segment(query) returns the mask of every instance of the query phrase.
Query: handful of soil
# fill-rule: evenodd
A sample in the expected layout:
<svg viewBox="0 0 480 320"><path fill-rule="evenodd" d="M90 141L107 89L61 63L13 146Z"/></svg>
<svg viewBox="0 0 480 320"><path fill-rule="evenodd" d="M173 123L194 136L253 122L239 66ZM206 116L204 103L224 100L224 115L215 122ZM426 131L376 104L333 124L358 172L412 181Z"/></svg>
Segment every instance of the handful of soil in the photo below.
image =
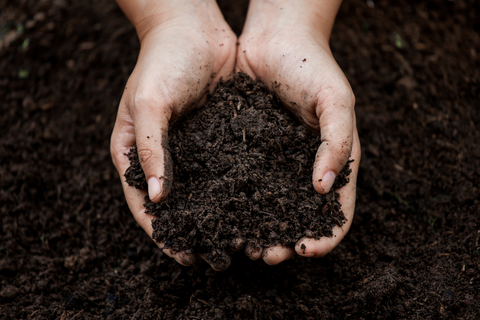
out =
<svg viewBox="0 0 480 320"><path fill-rule="evenodd" d="M222 81L206 106L190 114L184 121L169 131L169 145L174 167L174 181L170 194L166 200L158 204L151 202L146 196L145 211L158 217L153 222L153 239L176 251L203 253L218 252L229 247L233 239L240 238L257 247L268 247L279 244L292 247L301 238L305 236L317 239L332 235L333 225L343 226L345 218L338 201L339 195L335 190L347 184L350 171L348 163L339 174L330 192L325 195L318 194L312 186L311 177L314 158L321 141L319 136L312 133L299 123L262 82L253 80L246 74L238 73L230 80ZM131 164L125 175L129 185L141 189L147 189L147 183L139 162L136 148L132 148L128 156Z"/></svg>

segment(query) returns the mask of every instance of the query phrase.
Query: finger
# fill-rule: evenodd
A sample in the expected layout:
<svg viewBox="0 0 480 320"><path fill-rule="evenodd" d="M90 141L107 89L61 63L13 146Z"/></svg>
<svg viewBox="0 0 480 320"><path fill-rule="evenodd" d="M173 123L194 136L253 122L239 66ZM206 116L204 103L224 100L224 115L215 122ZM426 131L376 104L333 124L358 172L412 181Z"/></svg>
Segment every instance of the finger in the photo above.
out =
<svg viewBox="0 0 480 320"><path fill-rule="evenodd" d="M146 191L136 189L128 185L123 178L122 182L126 199L130 209L134 217L137 222L144 230L148 234L150 238L152 238L153 230L152 222L155 217L150 214L145 213L145 208L143 205L145 202ZM188 254L184 251L173 253L171 248L163 248L165 247L164 243L159 243L155 242L159 248L161 248L164 253L170 257L175 259L179 264L187 266L192 265L195 261L195 256L192 254Z"/></svg>
<svg viewBox="0 0 480 320"><path fill-rule="evenodd" d="M145 207L144 207L146 192L129 186L126 181L124 175L127 169L130 165L128 158L125 154L135 145L135 135L133 127L133 121L125 104L121 102L118 113L117 118L111 140L111 150L112 158L118 172L129 208L138 224L139 224L151 238L153 233L152 221L156 217L145 213ZM172 257L178 262L183 265L191 265L194 261L194 255L181 252L174 254L168 249L164 249L163 252ZM165 247L163 243L156 243L161 248Z"/></svg>
<svg viewBox="0 0 480 320"><path fill-rule="evenodd" d="M145 213L145 208L143 205L145 202L146 191L136 189L132 187L128 186L124 179L122 179L123 186L126 199L130 209L134 217L137 222L144 230L148 234L150 238L152 238L153 230L152 222L155 218L153 215ZM164 253L170 257L175 259L178 263L187 266L192 265L195 261L195 256L192 254L188 254L183 251L174 253L172 252L171 248L166 249L164 243L159 243L155 242L159 248L161 248Z"/></svg>
<svg viewBox="0 0 480 320"><path fill-rule="evenodd" d="M168 145L168 132L169 122L171 115L171 107L159 98L150 96L151 93L144 93L137 90L134 105L130 107L135 125L135 133L138 156L148 184L148 194L150 199L154 202L158 203L166 198L171 189L173 178L173 167Z"/></svg>
<svg viewBox="0 0 480 320"><path fill-rule="evenodd" d="M275 265L286 260L290 259L294 256L295 252L293 248L281 245L275 245L277 246L270 247L263 250L263 254L262 256L264 261L269 265Z"/></svg>
<svg viewBox="0 0 480 320"><path fill-rule="evenodd" d="M262 247L258 247L252 244L248 244L245 248L245 252L246 256L252 260L257 260L261 258L263 254L263 249Z"/></svg>
<svg viewBox="0 0 480 320"><path fill-rule="evenodd" d="M361 154L359 138L355 127L354 132L354 139L351 159L355 161L350 164L352 171L349 177L350 180L348 184L336 191L340 194L339 200L341 204L341 208L345 215L346 220L344 225L340 227L336 225L333 229L333 237L323 237L318 240L304 237L296 243L295 250L298 255L306 257L321 257L326 255L336 247L348 232L353 220L356 196L356 187L357 177Z"/></svg>
<svg viewBox="0 0 480 320"><path fill-rule="evenodd" d="M206 261L215 271L224 271L228 269L228 268L231 264L231 258L225 251L217 249L214 250L206 254L201 254L200 257Z"/></svg>
<svg viewBox="0 0 480 320"><path fill-rule="evenodd" d="M234 251L239 251L244 248L245 244L245 239L241 238L235 238L231 240L230 248Z"/></svg>
<svg viewBox="0 0 480 320"><path fill-rule="evenodd" d="M346 90L343 94L336 92L330 94L324 93L323 94L330 97L329 99L319 100L317 108L317 114L320 124L321 136L322 142L316 154L312 179L315 189L320 193L324 194L329 192L337 176L348 160L352 150L354 117L354 97L351 90Z"/></svg>
<svg viewBox="0 0 480 320"><path fill-rule="evenodd" d="M174 253L171 248L167 248L163 249L163 252L170 257L174 259L180 264L185 266L189 266L193 264L195 261L195 256L192 254L188 254L184 251L176 252ZM163 243L160 243L157 245L161 248L165 247Z"/></svg>

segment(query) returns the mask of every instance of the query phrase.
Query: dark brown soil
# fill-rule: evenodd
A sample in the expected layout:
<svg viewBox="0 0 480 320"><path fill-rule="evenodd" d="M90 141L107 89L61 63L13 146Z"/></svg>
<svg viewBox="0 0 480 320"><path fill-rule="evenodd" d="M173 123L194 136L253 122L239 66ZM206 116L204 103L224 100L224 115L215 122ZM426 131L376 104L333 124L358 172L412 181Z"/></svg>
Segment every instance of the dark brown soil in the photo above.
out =
<svg viewBox="0 0 480 320"><path fill-rule="evenodd" d="M373 9L363 0L344 0L331 39L332 51L355 91L357 123L362 146L356 213L349 234L332 253L321 259L296 258L274 267L248 260L243 253L236 254L229 270L216 273L206 263L186 268L164 255L133 219L126 204L122 188L109 156L109 140L123 87L134 66L139 47L135 32L113 1L29 1L0 1L0 319L217 319L480 319L480 128L480 19L479 1L375 1ZM225 1L230 13L245 12L244 2ZM235 15L236 31L242 19Z"/></svg>
<svg viewBox="0 0 480 320"><path fill-rule="evenodd" d="M246 74L238 73L230 80L222 81L206 106L192 113L169 133L169 145L174 167L174 181L171 193L167 200L157 204L149 201L145 204L146 212L158 217L153 222L153 239L174 250L201 253L214 253L213 260L221 259L221 251L231 247L235 239L242 239L245 244L257 247L269 247L279 244L293 247L298 240L305 236L318 239L324 236L333 236L332 229L335 225L342 226L345 219L336 189L348 184L349 162L339 174L330 193L321 196L314 190L311 179L314 157L321 142L320 137L309 132L287 111L262 82L253 80ZM147 183L140 164L136 147L128 155L131 165L125 175L128 184L138 189L147 189Z"/></svg>

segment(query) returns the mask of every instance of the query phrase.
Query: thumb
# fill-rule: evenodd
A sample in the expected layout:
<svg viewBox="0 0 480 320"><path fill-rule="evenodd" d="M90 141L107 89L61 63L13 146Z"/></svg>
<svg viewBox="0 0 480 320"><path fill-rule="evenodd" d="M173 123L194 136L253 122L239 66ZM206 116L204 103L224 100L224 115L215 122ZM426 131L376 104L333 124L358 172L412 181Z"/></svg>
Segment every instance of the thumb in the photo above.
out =
<svg viewBox="0 0 480 320"><path fill-rule="evenodd" d="M319 107L320 112L319 117L322 142L316 154L312 179L314 187L316 191L323 194L328 193L331 189L337 176L348 160L352 151L353 136L354 112L353 108L354 102L347 103L346 99L341 99L340 102L333 103L328 107L323 106Z"/></svg>
<svg viewBox="0 0 480 320"><path fill-rule="evenodd" d="M151 101L141 101L135 100L135 112L132 112L134 123L137 150L140 162L148 183L148 194L151 201L158 203L167 197L171 189L173 178L173 167L168 144L168 132L169 122L171 115L171 108L165 107L158 107L159 103Z"/></svg>

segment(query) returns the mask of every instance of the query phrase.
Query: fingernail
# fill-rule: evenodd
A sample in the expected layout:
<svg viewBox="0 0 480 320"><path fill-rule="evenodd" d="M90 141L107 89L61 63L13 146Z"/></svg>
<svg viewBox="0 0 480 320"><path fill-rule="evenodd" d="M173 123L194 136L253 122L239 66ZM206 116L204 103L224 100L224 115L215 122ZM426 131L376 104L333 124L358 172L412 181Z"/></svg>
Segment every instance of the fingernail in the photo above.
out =
<svg viewBox="0 0 480 320"><path fill-rule="evenodd" d="M336 177L335 173L333 171L329 171L324 174L321 184L323 189L325 193L328 193L333 185L334 182Z"/></svg>
<svg viewBox="0 0 480 320"><path fill-rule="evenodd" d="M152 201L159 193L160 195L161 190L160 181L155 177L151 177L148 181L148 191L149 197Z"/></svg>
<svg viewBox="0 0 480 320"><path fill-rule="evenodd" d="M307 257L313 257L314 255L314 253L309 253L307 254L303 254L300 256Z"/></svg>

